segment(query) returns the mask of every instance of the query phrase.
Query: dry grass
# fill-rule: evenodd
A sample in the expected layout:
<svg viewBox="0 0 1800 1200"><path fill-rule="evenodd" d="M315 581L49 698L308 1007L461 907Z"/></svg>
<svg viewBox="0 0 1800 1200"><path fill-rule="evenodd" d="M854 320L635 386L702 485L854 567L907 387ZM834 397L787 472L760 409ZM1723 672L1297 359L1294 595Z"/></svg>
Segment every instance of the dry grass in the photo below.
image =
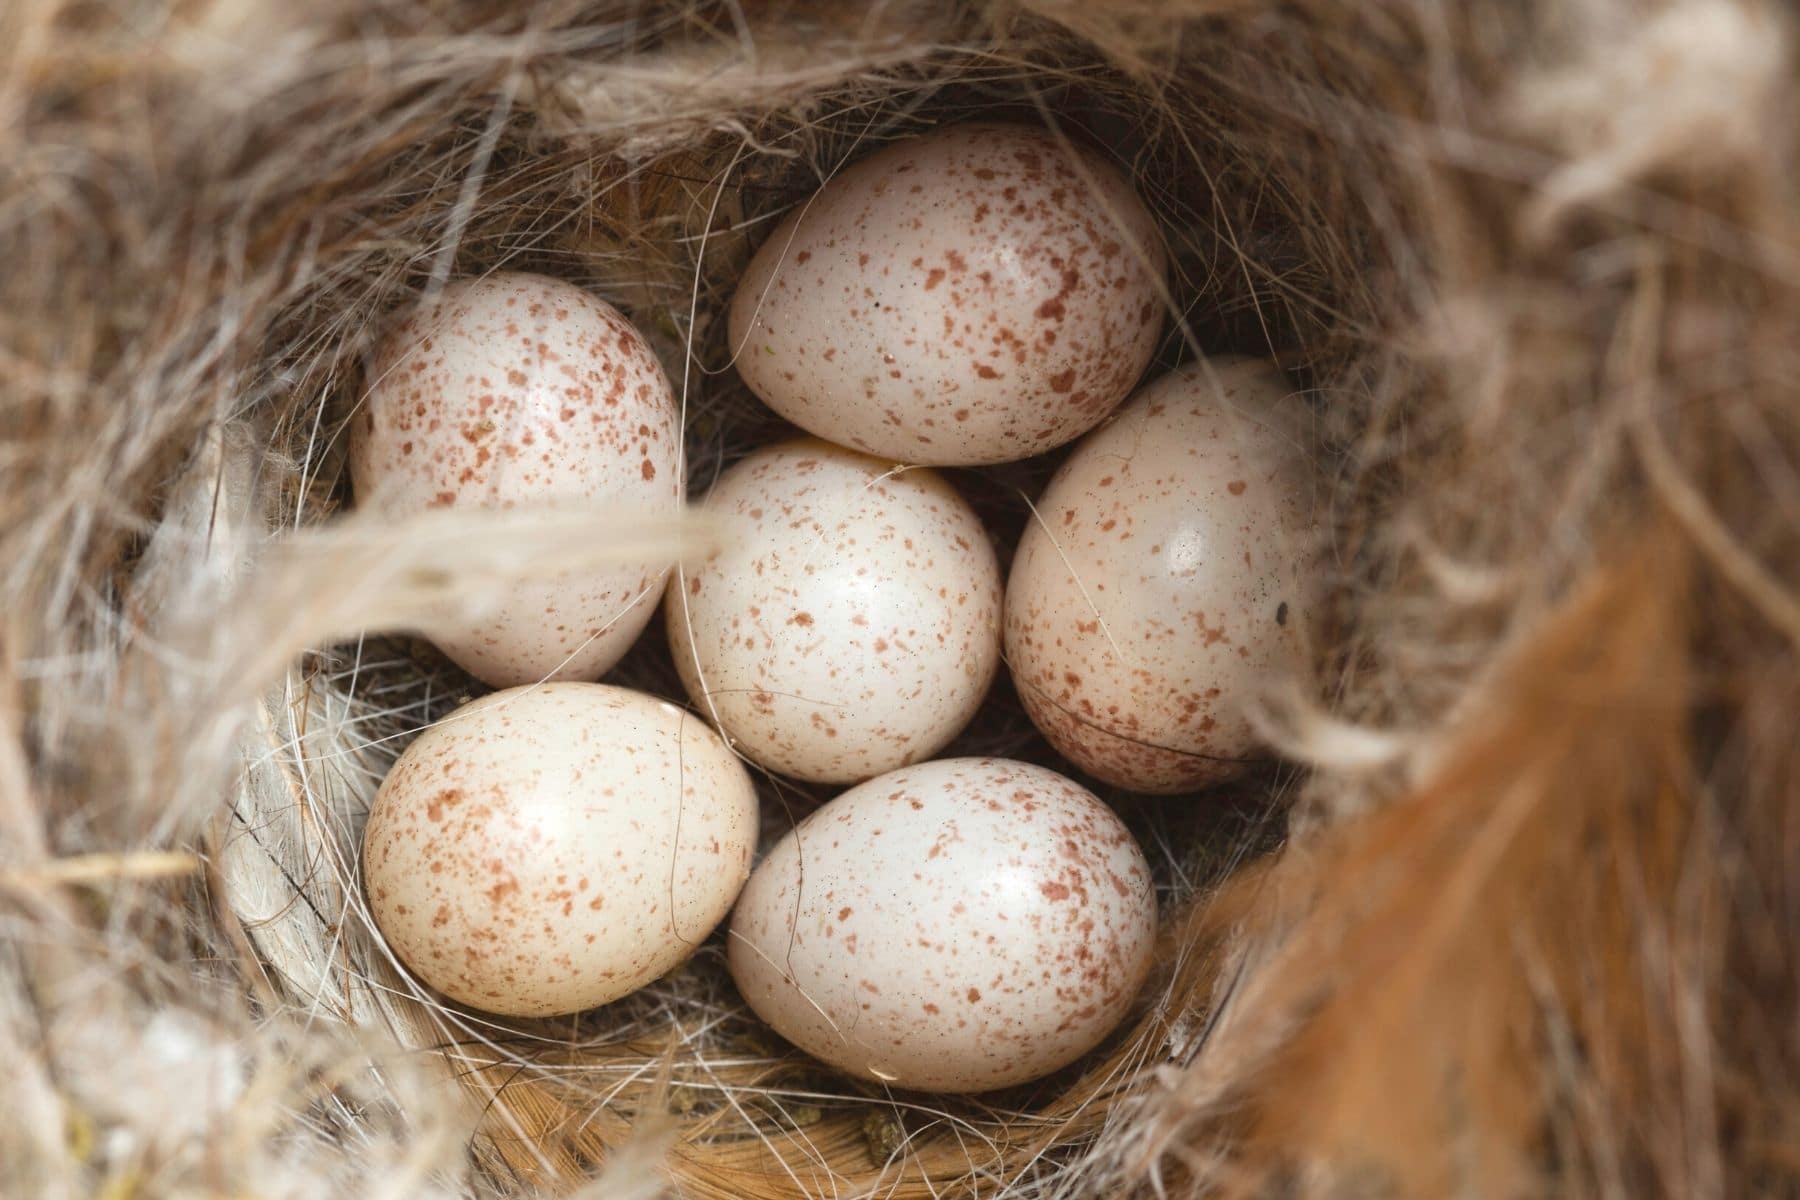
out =
<svg viewBox="0 0 1800 1200"><path fill-rule="evenodd" d="M14 1070L0 1135L4 1195L639 1196L1240 1194L1673 1196L1800 1195L1800 451L1800 162L1791 17L1755 0L1463 3L1228 0L829 3L24 0L0 8L0 582L0 1053ZM1273 354L1309 389L1334 498L1325 555L1339 601L1318 630L1317 677L1267 697L1267 732L1298 764L1189 806L1118 800L1156 859L1169 918L1161 970L1129 1030L1054 1080L976 1101L873 1092L819 1070L778 1043L736 1001L714 942L676 976L594 1015L520 1026L445 1007L410 983L372 933L355 882L358 821L393 754L472 685L425 647L369 634L522 573L707 537L696 524L594 533L605 512L378 527L344 512L341 431L360 394L362 358L387 315L451 277L507 265L566 276L618 302L651 336L683 398L696 485L778 428L732 375L719 314L749 250L782 210L873 143L976 113L1044 123L1107 146L1137 177L1175 251L1165 364L1194 351ZM1045 465L957 477L1007 544ZM963 746L1044 755L1004 688ZM673 691L667 655L651 637L622 670L635 685ZM771 830L821 796L767 780Z"/></svg>

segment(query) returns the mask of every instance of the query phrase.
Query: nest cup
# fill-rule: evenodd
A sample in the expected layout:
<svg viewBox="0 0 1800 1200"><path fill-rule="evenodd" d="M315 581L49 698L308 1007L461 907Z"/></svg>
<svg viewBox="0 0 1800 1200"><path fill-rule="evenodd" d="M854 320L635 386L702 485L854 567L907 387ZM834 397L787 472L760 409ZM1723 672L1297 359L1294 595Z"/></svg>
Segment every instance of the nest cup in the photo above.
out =
<svg viewBox="0 0 1800 1200"><path fill-rule="evenodd" d="M17 995L40 995L48 1031L25 1059L31 1122L10 1133L19 1195L130 1178L154 1193L324 1194L351 1184L425 1194L941 1195L1258 1194L1705 1194L1794 1185L1791 974L1800 911L1785 903L1799 705L1795 430L1786 343L1795 325L1788 28L1756 5L1708 0L1627 22L1613 6L1169 5L539 5L529 13L378 5L363 15L210 9L170 19L158 65L114 59L108 87L32 113L28 137L160 123L91 170L125 186L89 197L116 251L135 210L155 236L122 259L42 216L13 311L58 315L86 355L60 376L42 333L10 330L40 453L13 471L16 632L0 653L31 726L18 743L33 802L16 817ZM1203 354L1274 358L1305 397L1328 498L1318 551L1330 598L1309 630L1311 669L1258 697L1259 725L1281 757L1223 790L1154 801L1106 791L1153 859L1163 914L1158 967L1122 1031L1051 1079L978 1098L896 1093L840 1077L788 1047L744 1009L724 970L722 929L671 977L575 1018L512 1022L444 1003L410 979L369 922L356 864L362 821L382 775L416 730L484 690L423 642L381 632L544 565L703 540L705 530L554 517L384 527L352 512L343 454L373 344L396 316L452 279L511 269L562 277L617 305L651 340L683 405L690 490L789 431L735 377L724 310L752 252L780 217L844 165L894 140L967 120L1024 123L1101 150L1135 182L1170 250L1166 334L1147 377ZM948 471L1008 554L1061 453L994 469ZM1003 680L950 753L998 754L1058 765ZM656 624L607 681L682 697ZM762 777L765 844L831 792ZM156 1090L198 1079L197 1116L153 1124Z"/></svg>

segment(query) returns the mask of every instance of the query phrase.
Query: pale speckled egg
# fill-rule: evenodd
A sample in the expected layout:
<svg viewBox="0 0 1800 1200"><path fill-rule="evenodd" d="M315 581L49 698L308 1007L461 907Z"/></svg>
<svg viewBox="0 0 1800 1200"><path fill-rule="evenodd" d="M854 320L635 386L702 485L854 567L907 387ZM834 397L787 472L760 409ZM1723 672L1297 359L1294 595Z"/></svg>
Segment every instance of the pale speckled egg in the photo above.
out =
<svg viewBox="0 0 1800 1200"><path fill-rule="evenodd" d="M673 513L683 492L678 408L660 364L638 331L613 307L564 281L520 272L454 282L390 332L375 356L368 395L350 426L350 468L358 502L400 517L444 505L492 508L564 500L609 501L644 512ZM654 614L671 562L649 562L518 585L481 619L453 615L422 631L467 671L497 687L553 679L596 679L620 659Z"/></svg>
<svg viewBox="0 0 1800 1200"><path fill-rule="evenodd" d="M1316 591L1311 563L1317 490L1300 402L1272 363L1243 359L1221 359L1171 372L1151 384L1076 448L1047 489L1018 548L1008 585L1005 626L1006 658L1023 703L1036 725L1068 760L1102 780L1135 791L1160 794L1188 791L1235 776L1259 750L1244 703L1274 673L1300 666L1303 629Z"/></svg>
<svg viewBox="0 0 1800 1200"><path fill-rule="evenodd" d="M711 713L736 748L770 769L811 782L853 782L931 756L951 740L973 716L998 670L1002 580L994 551L976 514L942 477L927 469L895 466L812 438L761 449L725 472L704 500L705 510L726 522L726 545L704 563L687 568L668 594L667 619L674 662L698 709Z"/></svg>
<svg viewBox="0 0 1800 1200"><path fill-rule="evenodd" d="M606 685L564 682L496 692L463 707L419 735L390 770L372 806L364 834L362 868L371 913L388 944L420 979L454 1000L496 1013L532 1017L574 1012L611 1001L663 975L689 956L729 910L748 874L758 826L757 800L748 774L702 718L652 696Z"/></svg>
<svg viewBox="0 0 1800 1200"><path fill-rule="evenodd" d="M1031 127L970 123L895 143L844 169L809 201L795 207L760 247L740 283L729 312L730 343L741 378L776 412L829 441L902 461L935 465L988 464L1019 460L1068 442L1098 423L1126 396L1151 359L1162 327L1165 252L1154 220L1121 172L1100 154Z"/></svg>
<svg viewBox="0 0 1800 1200"><path fill-rule="evenodd" d="M1116 815L1086 790L1049 769L1002 759L966 758L934 761L894 771L851 789L810 815L772 849L748 882L732 919L729 967L742 995L761 1018L801 1049L849 1073L903 1087L940 1092L978 1092L1031 1080L1064 1066L1098 1044L1124 1017L1150 969L1157 905L1145 856Z"/></svg>

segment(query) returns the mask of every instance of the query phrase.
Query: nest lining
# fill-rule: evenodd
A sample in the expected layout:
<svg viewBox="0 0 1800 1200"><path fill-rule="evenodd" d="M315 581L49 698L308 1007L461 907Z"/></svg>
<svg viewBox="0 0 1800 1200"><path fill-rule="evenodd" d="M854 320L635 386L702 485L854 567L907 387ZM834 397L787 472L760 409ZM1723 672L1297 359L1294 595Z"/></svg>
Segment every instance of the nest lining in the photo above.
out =
<svg viewBox="0 0 1800 1200"><path fill-rule="evenodd" d="M984 53L926 59L918 77L845 105L846 112L771 112L748 135L709 134L626 164L573 157L593 153L582 138L563 149L530 145L510 126L495 139L487 173L516 183L503 201L478 201L460 231L451 276L500 269L560 274L594 288L621 305L660 342L671 378L685 378L690 477L698 490L744 453L797 432L767 412L732 374L721 314L758 235L848 161L886 140L971 118L1047 125L1092 145L1111 146L1121 168L1143 181L1178 253L1170 296L1176 317L1156 370L1192 353L1204 325L1209 353L1279 352L1302 364L1307 348L1295 328L1325 329L1322 268L1309 268L1283 214L1263 217L1246 234L1265 242L1265 261L1235 298L1206 282L1228 253L1223 229L1185 197L1209 194L1200 170L1167 130L1173 119L1129 79L1078 46L1026 36L1015 51L1022 61L992 66ZM665 1108L680 1114L677 1157L717 1172L732 1161L768 1170L767 1157L841 1144L825 1171L870 1186L910 1174L939 1187L1008 1169L1007 1160L1042 1156L1008 1185L1051 1177L1091 1135L1108 1106L1094 1099L1137 1070L1166 1021L1151 995L1142 1007L1149 1027L1113 1054L1098 1053L1059 1076L975 1101L891 1094L838 1078L785 1046L737 1004L724 968L721 930L684 969L626 1000L571 1021L512 1023L478 1013L453 1011L397 973L391 955L364 945L378 979L375 1005L417 1028L418 1045L459 1047L452 1055L488 1103L484 1141L509 1170L579 1177L628 1126ZM345 646L315 657L295 679L304 705L323 692L318 746L307 757L349 757L362 769L348 785L338 830L354 837L375 782L423 723L484 691L420 642ZM1291 789L1292 771L1261 773L1198 804L1145 801L1107 790L1156 859L1164 911L1174 912L1233 865L1280 836L1279 799ZM1027 497L1039 494L1063 454L987 471L947 472L969 494L1007 557L1028 518ZM947 754L997 754L1055 763L1005 680ZM353 365L330 402L322 454L315 430L294 457L322 479L343 476L332 452L365 384ZM681 700L680 682L653 628L608 680ZM763 774L766 844L831 792ZM354 888L355 842L332 849L335 888L355 921L368 920ZM557 149L586 175L586 195L571 197L555 163ZM388 303L396 308L437 282L430 274L405 279ZM557 227L581 214L611 219L582 231L573 247ZM987 1155L958 1148L972 1138L992 1145Z"/></svg>

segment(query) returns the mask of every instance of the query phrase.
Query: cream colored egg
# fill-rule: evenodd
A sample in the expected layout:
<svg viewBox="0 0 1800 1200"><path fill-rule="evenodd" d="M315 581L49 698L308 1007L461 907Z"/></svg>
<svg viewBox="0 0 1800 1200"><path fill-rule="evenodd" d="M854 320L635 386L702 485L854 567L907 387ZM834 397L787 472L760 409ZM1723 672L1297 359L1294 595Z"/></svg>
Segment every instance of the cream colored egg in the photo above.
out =
<svg viewBox="0 0 1800 1200"><path fill-rule="evenodd" d="M761 1018L801 1049L850 1073L902 1087L944 1092L980 1092L1037 1078L1069 1063L1097 1044L1124 1018L1151 965L1157 906L1145 857L1112 811L1072 781L1041 767L1000 759L937 760L892 772L847 791L801 822L758 866L740 899L731 926L728 964L742 995Z"/></svg>
<svg viewBox="0 0 1800 1200"><path fill-rule="evenodd" d="M970 123L898 142L844 169L810 200L795 207L760 247L736 291L728 316L737 369L751 389L780 414L829 441L903 461L939 465L989 464L1023 459L1067 442L1098 423L1126 396L1149 362L1161 332L1165 256L1155 222L1127 179L1104 157L1040 129Z"/></svg>
<svg viewBox="0 0 1800 1200"><path fill-rule="evenodd" d="M748 773L701 718L647 694L598 684L555 683L497 692L463 707L419 735L390 770L373 803L364 835L362 869L371 912L388 945L420 979L456 1001L501 1014L535 1016L575 1012L611 1001L656 979L686 959L725 915L747 876L757 834L757 801Z"/></svg>
<svg viewBox="0 0 1800 1200"><path fill-rule="evenodd" d="M1259 748L1244 706L1256 689L1281 671L1297 669L1316 583L1309 565L1318 499L1299 402L1279 371L1265 361L1222 359L1169 373L1143 389L1109 424L1087 437L1053 479L1020 543L1008 584L1005 630L1006 659L1028 714L1062 754L1099 779L1136 791L1167 794L1190 790L1236 775Z"/></svg>
<svg viewBox="0 0 1800 1200"><path fill-rule="evenodd" d="M401 516L444 505L495 508L563 500L608 501L647 512L673 512L682 494L679 415L671 390L655 356L633 326L610 305L563 281L530 274L506 273L454 282L390 333L375 356L367 397L350 425L350 465L358 503ZM503 686L547 679L596 679L620 659L655 612L671 562L647 562L513 587L494 611L475 618L455 614L423 632L460 665L488 683Z"/></svg>
<svg viewBox="0 0 1800 1200"><path fill-rule="evenodd" d="M690 695L742 752L775 771L816 782L852 782L928 757L946 745L973 716L998 669L1002 582L995 555L977 516L941 475L923 468L904 469L812 438L761 449L727 471L707 495L705 509L726 521L727 545L706 562L686 569L666 602L672 655Z"/></svg>

